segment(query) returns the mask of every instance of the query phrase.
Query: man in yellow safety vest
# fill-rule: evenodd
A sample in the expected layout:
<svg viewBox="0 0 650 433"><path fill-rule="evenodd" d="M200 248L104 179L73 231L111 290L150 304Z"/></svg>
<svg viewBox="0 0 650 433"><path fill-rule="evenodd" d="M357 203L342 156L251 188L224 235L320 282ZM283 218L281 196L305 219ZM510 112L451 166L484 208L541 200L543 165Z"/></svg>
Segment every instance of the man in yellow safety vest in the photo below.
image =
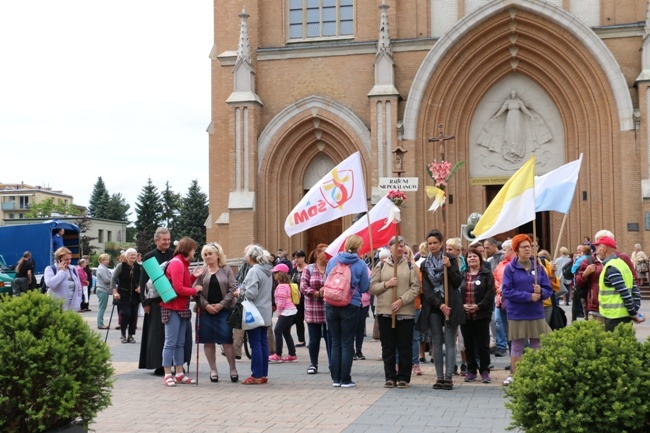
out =
<svg viewBox="0 0 650 433"><path fill-rule="evenodd" d="M628 323L632 321L640 323L646 320L643 316L639 317L640 301L640 291L635 283L632 271L624 261L616 256L617 243L613 238L605 236L600 238L594 243L598 257L603 262L603 268L599 280L599 313L606 318L606 331L612 331L619 323Z"/></svg>

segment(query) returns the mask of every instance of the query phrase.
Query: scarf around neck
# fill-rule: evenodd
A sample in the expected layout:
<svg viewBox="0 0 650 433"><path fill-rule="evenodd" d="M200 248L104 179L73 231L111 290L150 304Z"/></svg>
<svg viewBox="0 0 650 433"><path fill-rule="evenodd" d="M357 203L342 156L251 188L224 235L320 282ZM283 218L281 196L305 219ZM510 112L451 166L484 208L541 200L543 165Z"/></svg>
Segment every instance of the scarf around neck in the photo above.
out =
<svg viewBox="0 0 650 433"><path fill-rule="evenodd" d="M443 251L441 250L436 257L432 252L427 256L426 261L425 267L429 278L433 286L434 293L444 293L443 282L443 262L442 264Z"/></svg>

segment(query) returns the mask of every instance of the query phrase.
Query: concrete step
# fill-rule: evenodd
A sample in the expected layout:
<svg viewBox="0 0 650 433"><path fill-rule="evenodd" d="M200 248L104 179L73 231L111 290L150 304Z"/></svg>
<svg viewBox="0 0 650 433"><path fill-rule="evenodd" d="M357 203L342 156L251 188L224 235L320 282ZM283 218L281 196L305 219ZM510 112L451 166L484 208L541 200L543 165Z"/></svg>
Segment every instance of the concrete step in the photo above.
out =
<svg viewBox="0 0 650 433"><path fill-rule="evenodd" d="M641 294L641 299L648 300L650 300L650 284L644 281L639 287Z"/></svg>

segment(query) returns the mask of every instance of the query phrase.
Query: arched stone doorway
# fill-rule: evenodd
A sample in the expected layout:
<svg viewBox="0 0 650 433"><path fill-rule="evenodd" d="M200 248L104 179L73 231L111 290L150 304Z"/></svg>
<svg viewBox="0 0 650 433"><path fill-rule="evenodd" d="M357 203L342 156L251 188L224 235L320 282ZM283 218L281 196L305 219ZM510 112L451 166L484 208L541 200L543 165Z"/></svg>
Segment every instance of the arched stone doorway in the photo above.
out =
<svg viewBox="0 0 650 433"><path fill-rule="evenodd" d="M348 216L326 225L317 230L297 234L289 238L284 231L284 221L291 210L300 200L308 189L328 171L356 151L360 151L365 174L369 173L370 132L354 113L341 105L320 97L311 97L285 110L274 119L260 136L259 194L257 213L258 238L261 244L270 248L282 248L289 252L300 248L309 253L310 246L328 237L333 238L322 242L330 242L350 224L353 216Z"/></svg>
<svg viewBox="0 0 650 433"><path fill-rule="evenodd" d="M616 227L615 221L625 221L615 210L621 208L621 198L613 192L623 188L621 177L614 175L620 146L634 146L634 134L631 130L631 101L622 74L608 67L606 60L611 55L601 40L594 36L583 36L592 31L560 9L547 7L538 1L513 0L506 5L500 2L493 2L461 20L453 30L436 44L424 61L414 81L404 115L404 139L415 140L416 160L429 161L438 156L426 138L436 135L440 123L447 134L455 134L455 140L447 145L446 158L452 162L463 160L467 162L459 171L448 190L455 197L447 212L447 231L456 234L470 213L483 211L489 202L484 185L473 181L472 164L480 164L477 140L472 134L472 122L486 96L497 85L515 74L539 87L557 109L563 144L558 150L562 162L577 159L580 153L586 154L578 189L595 191L606 200L575 200L563 240L578 239L600 227ZM423 199L416 210L417 226L433 227L439 224L439 215L427 213L428 201ZM556 239L562 218L562 214L552 214L549 238ZM423 163L417 176L428 179Z"/></svg>

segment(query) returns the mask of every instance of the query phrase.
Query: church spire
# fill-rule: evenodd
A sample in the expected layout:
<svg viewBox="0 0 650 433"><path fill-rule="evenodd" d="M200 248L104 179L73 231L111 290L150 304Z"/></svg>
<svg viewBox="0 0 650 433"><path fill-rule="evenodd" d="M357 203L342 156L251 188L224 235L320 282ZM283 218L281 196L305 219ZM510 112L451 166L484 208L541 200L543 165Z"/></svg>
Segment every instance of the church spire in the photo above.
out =
<svg viewBox="0 0 650 433"><path fill-rule="evenodd" d="M378 41L378 49L377 56L384 53L392 57L392 50L390 42L390 35L387 12L390 6L386 4L382 0L382 4L378 6L381 11L380 21L380 25Z"/></svg>
<svg viewBox="0 0 650 433"><path fill-rule="evenodd" d="M394 85L394 61L392 55L392 50L391 46L387 11L391 7L383 0L379 6L380 12L380 25L377 46L377 51L374 68L375 70L375 83L368 96L377 96L400 95Z"/></svg>
<svg viewBox="0 0 650 433"><path fill-rule="evenodd" d="M256 81L255 78L255 72L253 68L247 20L249 16L243 7L242 11L239 15L241 21L240 26L240 33L237 52L237 59L233 68L234 80L234 87L233 91L227 100L228 103L244 103L253 102L262 103L259 97L255 92Z"/></svg>
<svg viewBox="0 0 650 433"><path fill-rule="evenodd" d="M241 21L240 26L240 34L238 47L237 54L237 63L244 61L251 65L251 54L249 37L247 19L251 16L245 12L245 8L242 8L242 12L238 15Z"/></svg>

